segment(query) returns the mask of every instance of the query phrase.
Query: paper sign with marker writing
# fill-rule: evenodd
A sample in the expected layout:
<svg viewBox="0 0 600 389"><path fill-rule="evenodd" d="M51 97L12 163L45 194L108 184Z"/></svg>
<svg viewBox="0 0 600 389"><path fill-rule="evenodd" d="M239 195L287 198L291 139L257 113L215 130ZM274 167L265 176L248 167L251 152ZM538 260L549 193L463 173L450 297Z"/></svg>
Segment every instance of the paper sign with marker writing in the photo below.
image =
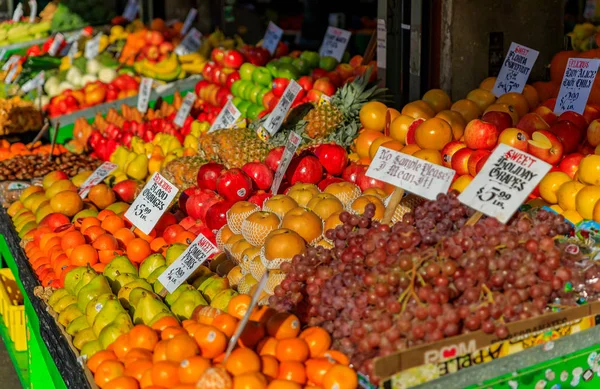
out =
<svg viewBox="0 0 600 389"><path fill-rule="evenodd" d="M19 22L20 20L23 15L23 6L20 2L16 7L14 12L13 15L13 22Z"/></svg>
<svg viewBox="0 0 600 389"><path fill-rule="evenodd" d="M556 101L554 112L559 115L566 111L573 111L583 115L583 113L600 64L600 59L569 58Z"/></svg>
<svg viewBox="0 0 600 389"><path fill-rule="evenodd" d="M296 81L291 80L279 101L263 125L259 130L259 136L266 138L275 134L279 129L298 94L302 88Z"/></svg>
<svg viewBox="0 0 600 389"><path fill-rule="evenodd" d="M272 55L274 54L280 41L283 34L283 30L271 21L268 26L263 39L262 46L264 48Z"/></svg>
<svg viewBox="0 0 600 389"><path fill-rule="evenodd" d="M81 186L79 189L79 194L82 199L86 198L91 188L95 185L100 183L110 174L116 169L117 169L118 165L110 162L104 162L101 166L96 169Z"/></svg>
<svg viewBox="0 0 600 389"><path fill-rule="evenodd" d="M193 8L188 12L188 14L184 22L183 26L181 30L181 35L183 35L187 34L187 33L195 19L198 12L197 9Z"/></svg>
<svg viewBox="0 0 600 389"><path fill-rule="evenodd" d="M386 23L384 19L378 19L377 22L377 67L382 69L386 69L387 47L387 32Z"/></svg>
<svg viewBox="0 0 600 389"><path fill-rule="evenodd" d="M522 45L512 42L508 52L498 76L492 92L497 98L509 92L522 93L532 69L539 54L539 52Z"/></svg>
<svg viewBox="0 0 600 389"><path fill-rule="evenodd" d="M129 0L127 5L123 13L123 17L129 21L133 21L135 19L138 12L138 2L135 0Z"/></svg>
<svg viewBox="0 0 600 389"><path fill-rule="evenodd" d="M28 92L41 86L43 86L45 79L45 75L44 71L43 71L39 73L33 78L22 85L21 89L24 93L28 93Z"/></svg>
<svg viewBox="0 0 600 389"><path fill-rule="evenodd" d="M61 45L64 41L65 40L64 36L60 33L58 33L54 38L54 39L47 53L51 56L56 56Z"/></svg>
<svg viewBox="0 0 600 389"><path fill-rule="evenodd" d="M140 83L137 105L137 109L142 113L144 113L147 111L152 87L153 80L151 78L147 78L143 77Z"/></svg>
<svg viewBox="0 0 600 389"><path fill-rule="evenodd" d="M500 143L490 156L480 171L465 190L457 198L464 204L504 223L508 221L551 168L551 165L522 151Z"/></svg>
<svg viewBox="0 0 600 389"><path fill-rule="evenodd" d="M99 32L95 37L87 41L85 45L85 58L90 59L92 59L96 57L99 53L99 49L100 39L103 33Z"/></svg>
<svg viewBox="0 0 600 389"><path fill-rule="evenodd" d="M125 217L137 228L146 234L150 233L160 218L167 210L170 204L177 194L179 189L167 180L159 173L156 171L126 212Z"/></svg>
<svg viewBox="0 0 600 389"><path fill-rule="evenodd" d="M351 36L351 32L349 31L330 26L329 26L327 30L319 52L320 56L330 56L336 58L340 63L344 54L348 44Z"/></svg>
<svg viewBox="0 0 600 389"><path fill-rule="evenodd" d="M37 1L35 0L29 0L30 12L29 22L32 23L34 23L37 15Z"/></svg>
<svg viewBox="0 0 600 389"><path fill-rule="evenodd" d="M212 132L219 129L231 128L235 123L241 115L241 113L238 109L233 103L231 99L229 100L220 112L211 126L208 132Z"/></svg>
<svg viewBox="0 0 600 389"><path fill-rule="evenodd" d="M184 125L185 121L189 115L197 96L194 92L188 92L180 107L174 120L174 123L180 127Z"/></svg>
<svg viewBox="0 0 600 389"><path fill-rule="evenodd" d="M189 246L185 250L158 278L160 282L169 293L173 293L191 274L209 258L212 254L217 252L218 248L203 234L199 234Z"/></svg>
<svg viewBox="0 0 600 389"><path fill-rule="evenodd" d="M201 39L202 35L196 28L192 28L185 36L179 45L175 49L176 54L180 55L184 55L192 53L198 51L201 45Z"/></svg>
<svg viewBox="0 0 600 389"><path fill-rule="evenodd" d="M455 171L451 169L431 163L427 161L382 146L378 150L366 173L367 176L390 184L425 198L432 200L436 198L439 193L446 193L450 186L455 175Z"/></svg>
<svg viewBox="0 0 600 389"><path fill-rule="evenodd" d="M282 157L276 172L275 173L271 189L271 194L277 194L277 190L278 191L284 176L290 163L294 156L296 151L300 144L302 139L298 134L293 131L291 131L288 138Z"/></svg>

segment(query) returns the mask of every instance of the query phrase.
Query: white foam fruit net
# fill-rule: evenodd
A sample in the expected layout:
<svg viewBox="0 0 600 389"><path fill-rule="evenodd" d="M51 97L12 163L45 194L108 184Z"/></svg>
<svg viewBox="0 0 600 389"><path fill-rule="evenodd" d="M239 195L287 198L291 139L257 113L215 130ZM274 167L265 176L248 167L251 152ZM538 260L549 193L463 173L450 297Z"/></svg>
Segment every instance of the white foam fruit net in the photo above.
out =
<svg viewBox="0 0 600 389"><path fill-rule="evenodd" d="M218 230L215 237L217 246L221 251L223 251L225 246L225 242L223 241L222 236L224 228L226 228L226 225L224 225Z"/></svg>
<svg viewBox="0 0 600 389"><path fill-rule="evenodd" d="M396 208L393 216L392 217L392 222L395 223L401 221L404 215L414 210L418 206L426 200L415 195L409 194L402 199L400 203Z"/></svg>
<svg viewBox="0 0 600 389"><path fill-rule="evenodd" d="M293 259L291 258L275 258L271 260L266 259L265 251L265 247L264 245L261 249L260 254L260 258L265 268L270 270L273 269L279 269L281 264L285 262L289 262Z"/></svg>
<svg viewBox="0 0 600 389"><path fill-rule="evenodd" d="M281 217L280 220L279 225L275 227L267 226L263 226L257 223L248 220L244 220L241 227L241 232L244 237L248 242L254 246L260 246L264 245L266 239L269 233L274 230L278 228L281 224Z"/></svg>
<svg viewBox="0 0 600 389"><path fill-rule="evenodd" d="M267 269L259 256L256 256L248 261L248 268L249 266L250 273L256 280L260 280L267 271Z"/></svg>
<svg viewBox="0 0 600 389"><path fill-rule="evenodd" d="M362 193L359 187L355 185L354 185L352 189L338 193L332 193L327 191L327 187L324 192L324 193L328 193L333 195L339 199L341 201L345 208L348 208L356 198L358 198Z"/></svg>
<svg viewBox="0 0 600 389"><path fill-rule="evenodd" d="M266 293L270 295L274 294L274 290L277 285L281 284L282 281L286 278L286 274L282 272L279 270L271 270L268 275L266 284L264 290Z"/></svg>
<svg viewBox="0 0 600 389"><path fill-rule="evenodd" d="M248 294L250 290L257 282L251 275L246 275L239 281L238 286L238 292L242 294Z"/></svg>
<svg viewBox="0 0 600 389"><path fill-rule="evenodd" d="M253 210L248 211L240 213L235 213L231 212L231 208L227 213L227 223L232 231L236 234L240 234L243 221L250 215L258 211L259 209L257 205Z"/></svg>

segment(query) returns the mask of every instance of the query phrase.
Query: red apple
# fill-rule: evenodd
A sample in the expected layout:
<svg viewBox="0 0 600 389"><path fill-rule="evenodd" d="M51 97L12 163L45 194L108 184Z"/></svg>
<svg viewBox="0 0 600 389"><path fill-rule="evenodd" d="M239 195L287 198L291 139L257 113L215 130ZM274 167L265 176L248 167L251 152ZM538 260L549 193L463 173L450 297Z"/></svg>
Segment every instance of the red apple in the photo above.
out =
<svg viewBox="0 0 600 389"><path fill-rule="evenodd" d="M218 48L214 48L211 53L211 58L215 63L220 64L224 61L225 54L225 50L223 48L217 47Z"/></svg>
<svg viewBox="0 0 600 389"><path fill-rule="evenodd" d="M360 188L363 192L364 191L369 188L378 188L382 189L386 186L384 182L371 177L366 176L366 169L365 171L359 172L357 176L357 180L356 183Z"/></svg>
<svg viewBox="0 0 600 389"><path fill-rule="evenodd" d="M548 131L543 130L532 133L532 139L528 141L528 153L552 165L558 164L563 155L563 146L559 139L552 133Z"/></svg>
<svg viewBox="0 0 600 389"><path fill-rule="evenodd" d="M588 143L586 139L585 141L580 144L577 149L577 152L587 156L587 155L594 154L595 154L595 148Z"/></svg>
<svg viewBox="0 0 600 389"><path fill-rule="evenodd" d="M474 151L468 148L462 148L455 152L452 157L451 164L451 168L456 171L457 175L462 175L469 174L468 163L469 159L471 155Z"/></svg>
<svg viewBox="0 0 600 389"><path fill-rule="evenodd" d="M214 162L210 162L205 164L200 167L197 176L197 184L199 188L204 189L216 190L217 186L217 180L221 173L226 170L224 165Z"/></svg>
<svg viewBox="0 0 600 389"><path fill-rule="evenodd" d="M559 170L569 175L573 179L581 161L584 157L584 155L580 153L573 153L565 156L558 166Z"/></svg>
<svg viewBox="0 0 600 389"><path fill-rule="evenodd" d="M442 162L445 167L451 168L451 163L453 155L459 150L464 148L467 146L463 142L459 141L452 141L445 145L441 152L442 156Z"/></svg>
<svg viewBox="0 0 600 389"><path fill-rule="evenodd" d="M209 207L218 202L222 200L221 196L217 195L214 191L206 189L197 189L190 197L185 204L186 208L185 208L187 215L195 219L205 222L206 213Z"/></svg>
<svg viewBox="0 0 600 389"><path fill-rule="evenodd" d="M479 161L483 158L488 158L490 154L491 156L491 151L487 150L476 150L470 155L467 163L468 171L471 176L475 176L477 173L476 167Z"/></svg>
<svg viewBox="0 0 600 389"><path fill-rule="evenodd" d="M120 200L131 204L137 196L141 190L141 187L136 180L125 180L115 184L112 188L116 195Z"/></svg>
<svg viewBox="0 0 600 389"><path fill-rule="evenodd" d="M549 125L551 125L557 120L558 116L553 112L553 110L544 105L540 105L532 112L537 114Z"/></svg>
<svg viewBox="0 0 600 389"><path fill-rule="evenodd" d="M321 78L327 77L326 76L328 72L324 69L320 68L316 68L312 71L311 75L313 79L315 81Z"/></svg>
<svg viewBox="0 0 600 389"><path fill-rule="evenodd" d="M307 94L306 96L306 100L310 102L318 103L320 101L322 93L324 92L319 91L315 89L311 89Z"/></svg>
<svg viewBox="0 0 600 389"><path fill-rule="evenodd" d="M307 92L313 89L313 85L314 83L312 77L308 76L303 76L299 79L298 79L297 83Z"/></svg>
<svg viewBox="0 0 600 389"><path fill-rule="evenodd" d="M515 127L524 131L529 135L536 131L544 130L548 130L550 127L542 117L536 113L531 112L524 115L519 121Z"/></svg>
<svg viewBox="0 0 600 389"><path fill-rule="evenodd" d="M465 128L464 137L465 143L468 148L475 149L493 149L497 143L499 133L495 125L478 119L476 119L469 122Z"/></svg>
<svg viewBox="0 0 600 389"><path fill-rule="evenodd" d="M264 191L265 190L257 190L247 201L253 203L262 208L264 201L269 198L272 197L272 194Z"/></svg>
<svg viewBox="0 0 600 389"><path fill-rule="evenodd" d="M310 183L317 184L322 179L323 173L323 167L316 156L306 155L293 158L286 172L286 177L290 184L293 185L297 183Z"/></svg>
<svg viewBox="0 0 600 389"><path fill-rule="evenodd" d="M600 145L600 119L595 119L597 120L592 121L588 127L587 130L586 134L587 142L593 147Z"/></svg>
<svg viewBox="0 0 600 389"><path fill-rule="evenodd" d="M242 170L238 168L235 168L226 170L221 173L217 180L217 192L227 200L233 202L247 199L252 193L252 185L253 187L252 179Z"/></svg>
<svg viewBox="0 0 600 389"><path fill-rule="evenodd" d="M483 115L481 119L485 122L491 123L491 124L495 125L498 132L502 132L506 128L512 127L513 121L512 123L512 118L508 113L499 111L489 111Z"/></svg>
<svg viewBox="0 0 600 389"><path fill-rule="evenodd" d="M582 129L583 129L587 128L589 123L587 121L585 117L580 114L573 111L568 111L564 112L558 117L557 122L565 121L569 121L574 124L577 128Z"/></svg>
<svg viewBox="0 0 600 389"><path fill-rule="evenodd" d="M553 111L554 111L555 106L556 102L556 98L550 98L543 102L542 105L548 108Z"/></svg>
<svg viewBox="0 0 600 389"><path fill-rule="evenodd" d="M277 78L273 79L272 86L272 90L273 94L277 97L281 97L290 82L290 80L289 79L278 77L280 78Z"/></svg>
<svg viewBox="0 0 600 389"><path fill-rule="evenodd" d="M346 182L356 183L358 175L358 174L367 170L367 166L361 165L359 165L355 163L351 163L343 170L342 175L343 180L348 181Z"/></svg>
<svg viewBox="0 0 600 389"><path fill-rule="evenodd" d="M265 164L273 171L277 171L277 169L281 160L285 147L283 146L279 146L269 151L265 160Z"/></svg>
<svg viewBox="0 0 600 389"><path fill-rule="evenodd" d="M345 148L336 144L322 144L313 149L313 152L328 173L335 176L340 175L348 163L348 156Z"/></svg>
<svg viewBox="0 0 600 389"><path fill-rule="evenodd" d="M345 180L341 179L341 178L329 176L319 182L317 186L322 191L324 191L326 187L330 185L331 184L341 182L345 182Z"/></svg>
<svg viewBox="0 0 600 389"><path fill-rule="evenodd" d="M476 174L480 172L484 165L487 161L491 153L483 157L477 162L475 170Z"/></svg>
<svg viewBox="0 0 600 389"><path fill-rule="evenodd" d="M349 64L343 63L342 64L338 64L338 65L335 70L341 77L344 81L345 80L353 75L354 68Z"/></svg>
<svg viewBox="0 0 600 389"><path fill-rule="evenodd" d="M531 138L526 131L516 128L507 128L500 133L498 140L498 144L502 143L520 150L526 152L528 145L527 141Z"/></svg>
<svg viewBox="0 0 600 389"><path fill-rule="evenodd" d="M417 127L420 127L418 126L426 120L422 118L419 118L412 121L408 128L405 139L405 144L407 145L412 144L416 144L415 136Z"/></svg>
<svg viewBox="0 0 600 389"><path fill-rule="evenodd" d="M225 67L233 69L237 69L241 67L241 66L244 62L244 58L243 56L239 51L235 50L228 50L225 54L223 59L223 63Z"/></svg>
<svg viewBox="0 0 600 389"><path fill-rule="evenodd" d="M269 190L273 182L274 174L272 170L265 164L261 162L250 162L242 166L242 170L248 174L252 180L256 189Z"/></svg>
<svg viewBox="0 0 600 389"><path fill-rule="evenodd" d="M582 140L583 136L583 131L575 125L570 121L565 120L561 121L559 117L559 120L555 123L551 127L549 131L556 135L556 136L560 141L563 145L564 150L562 151L565 153L570 153L576 151L578 146Z"/></svg>
<svg viewBox="0 0 600 389"><path fill-rule="evenodd" d="M324 78L320 78L315 81L314 84L313 88L322 92L328 96L332 96L335 93L336 89L335 85L327 78L325 76Z"/></svg>
<svg viewBox="0 0 600 389"><path fill-rule="evenodd" d="M225 85L227 88L227 89L231 90L231 87L235 81L240 80L240 75L238 71L234 71L234 72L227 74L226 80L225 81Z"/></svg>
<svg viewBox="0 0 600 389"><path fill-rule="evenodd" d="M220 201L209 208L206 213L206 226L216 234L216 233L221 227L227 223L227 211L233 206L233 202L224 201Z"/></svg>

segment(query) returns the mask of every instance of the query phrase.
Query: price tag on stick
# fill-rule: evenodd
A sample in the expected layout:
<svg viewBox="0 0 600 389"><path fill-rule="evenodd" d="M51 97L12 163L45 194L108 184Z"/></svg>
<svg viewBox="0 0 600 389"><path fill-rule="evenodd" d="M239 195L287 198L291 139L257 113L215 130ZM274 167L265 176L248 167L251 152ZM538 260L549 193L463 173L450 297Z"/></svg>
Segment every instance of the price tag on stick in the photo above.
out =
<svg viewBox="0 0 600 389"><path fill-rule="evenodd" d="M60 33L58 33L54 38L54 39L47 53L51 56L56 56L61 45L64 41L65 40L64 36Z"/></svg>
<svg viewBox="0 0 600 389"><path fill-rule="evenodd" d="M262 47L269 51L272 56L275 52L283 34L283 29L282 29L272 22L270 22L265 33L262 44Z"/></svg>
<svg viewBox="0 0 600 389"><path fill-rule="evenodd" d="M138 7L139 9L138 2L135 0L129 0L127 5L123 13L123 17L129 21L133 21L135 19L138 12Z"/></svg>
<svg viewBox="0 0 600 389"><path fill-rule="evenodd" d="M600 64L600 59L569 58L556 101L554 112L559 115L566 111L573 111L583 115L583 113Z"/></svg>
<svg viewBox="0 0 600 389"><path fill-rule="evenodd" d="M213 254L219 250L207 237L200 233L195 239L175 261L157 278L169 293L173 293L189 276Z"/></svg>
<svg viewBox="0 0 600 389"><path fill-rule="evenodd" d="M450 186L455 175L455 171L451 169L431 163L427 161L384 147L380 147L377 152L366 173L368 177L374 178L385 182L430 200L434 200L439 193L446 193Z"/></svg>
<svg viewBox="0 0 600 389"><path fill-rule="evenodd" d="M15 55L11 55L11 56L7 61L7 62L3 64L2 69L4 71L5 71L9 70L12 66L12 65L17 63L21 58L21 56Z"/></svg>
<svg viewBox="0 0 600 389"><path fill-rule="evenodd" d="M137 108L139 112L144 113L147 111L152 87L153 79L144 77L141 81L139 88L138 97Z"/></svg>
<svg viewBox="0 0 600 389"><path fill-rule="evenodd" d="M13 22L19 22L21 18L23 15L23 6L20 2L16 7L13 14Z"/></svg>
<svg viewBox="0 0 600 389"><path fill-rule="evenodd" d="M271 193L275 195L279 189L284 176L291 161L296 151L300 144L302 139L298 134L293 131L291 131L288 138L282 157L276 172L275 173L271 189Z"/></svg>
<svg viewBox="0 0 600 389"><path fill-rule="evenodd" d="M92 59L96 57L99 53L99 49L100 39L102 35L101 31L93 38L87 41L85 45L85 58L90 59Z"/></svg>
<svg viewBox="0 0 600 389"><path fill-rule="evenodd" d="M79 189L79 194L82 199L86 198L91 188L95 185L100 183L110 174L116 169L117 169L118 165L107 161L105 162L92 173Z"/></svg>
<svg viewBox="0 0 600 389"><path fill-rule="evenodd" d="M189 54L197 51L200 47L202 34L195 28L191 28L191 29L185 36L179 45L175 49L176 54L181 55Z"/></svg>
<svg viewBox="0 0 600 389"><path fill-rule="evenodd" d="M522 151L500 143L490 156L480 171L465 190L457 198L464 204L491 217L495 217L503 223L508 221L551 168L551 165Z"/></svg>
<svg viewBox="0 0 600 389"><path fill-rule="evenodd" d="M37 15L37 1L35 0L29 0L30 12L29 22L32 23L34 23Z"/></svg>
<svg viewBox="0 0 600 389"><path fill-rule="evenodd" d="M179 189L167 180L160 174L160 173L155 172L125 214L125 217L137 228L146 234L150 233L160 218L167 210L170 204L177 194Z"/></svg>
<svg viewBox="0 0 600 389"><path fill-rule="evenodd" d="M5 83L10 84L15 80L16 76L19 66L18 64L14 64L8 73L5 78Z"/></svg>
<svg viewBox="0 0 600 389"><path fill-rule="evenodd" d="M192 108L197 97L194 92L188 92L179 109L173 122L181 128L184 124L186 119L189 115Z"/></svg>
<svg viewBox="0 0 600 389"><path fill-rule="evenodd" d="M279 129L298 94L302 88L296 81L291 80L279 101L263 125L259 130L259 135L263 138L267 138L275 134Z"/></svg>
<svg viewBox="0 0 600 389"><path fill-rule="evenodd" d="M39 73L33 78L22 85L21 89L24 93L28 93L30 91L39 87L43 86L45 79L45 75L44 71L42 71Z"/></svg>
<svg viewBox="0 0 600 389"><path fill-rule="evenodd" d="M335 27L329 26L327 30L321 46L319 51L320 57L328 56L336 58L340 63L344 54L348 44L351 36L351 32L346 30L340 29Z"/></svg>
<svg viewBox="0 0 600 389"><path fill-rule="evenodd" d="M510 92L522 93L532 69L539 54L539 52L522 45L512 42L506 57L501 68L492 92L497 98Z"/></svg>
<svg viewBox="0 0 600 389"><path fill-rule="evenodd" d="M209 133L214 131L218 129L231 128L235 123L241 115L241 113L233 103L231 99L229 100L220 112L213 123L208 132Z"/></svg>
<svg viewBox="0 0 600 389"><path fill-rule="evenodd" d="M181 35L183 35L187 34L187 33L195 19L198 12L196 8L191 8L185 20L181 30Z"/></svg>

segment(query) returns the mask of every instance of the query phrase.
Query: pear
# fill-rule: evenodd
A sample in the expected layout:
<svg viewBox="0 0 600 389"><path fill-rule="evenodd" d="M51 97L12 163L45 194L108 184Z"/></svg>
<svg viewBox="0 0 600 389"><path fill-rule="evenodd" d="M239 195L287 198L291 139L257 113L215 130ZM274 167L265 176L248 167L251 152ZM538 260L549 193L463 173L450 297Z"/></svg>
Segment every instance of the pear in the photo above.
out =
<svg viewBox="0 0 600 389"><path fill-rule="evenodd" d="M133 316L133 313L139 302L141 298L147 294L151 295L156 299L160 300L160 297L151 291L141 287L135 287L129 294L129 310L132 314Z"/></svg>
<svg viewBox="0 0 600 389"><path fill-rule="evenodd" d="M163 266L161 266L153 271L146 279L147 282L151 284L154 284L158 278L168 267L165 265Z"/></svg>
<svg viewBox="0 0 600 389"><path fill-rule="evenodd" d="M147 156L143 154L139 154L127 165L126 172L127 176L137 180L143 180L148 174L148 163L149 161Z"/></svg>
<svg viewBox="0 0 600 389"><path fill-rule="evenodd" d="M118 256L113 258L109 264L104 268L103 274L107 277L112 288L115 290L114 280L121 274L130 274L137 275L138 273L137 268L129 260L126 256Z"/></svg>
<svg viewBox="0 0 600 389"><path fill-rule="evenodd" d="M52 293L48 300L48 305L54 309L55 306L58 301L69 294L69 293L66 289L62 288L58 289Z"/></svg>
<svg viewBox="0 0 600 389"><path fill-rule="evenodd" d="M111 344L121 335L129 332L133 326L130 318L129 322L123 321L119 324L115 323L110 324L103 328L98 337L98 339L104 349L108 347Z"/></svg>
<svg viewBox="0 0 600 389"><path fill-rule="evenodd" d="M156 293L160 295L163 291L163 289L166 293L166 289L159 280L156 280L153 284L153 291Z"/></svg>
<svg viewBox="0 0 600 389"><path fill-rule="evenodd" d="M65 277L64 286L64 290L65 288L70 295L75 295L75 288L81 279L82 275L88 269L85 267L78 267L70 271L69 271Z"/></svg>
<svg viewBox="0 0 600 389"><path fill-rule="evenodd" d="M62 311L63 311L69 306L77 303L77 299L73 296L71 295L67 295L62 298L56 302L53 308L59 315Z"/></svg>
<svg viewBox="0 0 600 389"><path fill-rule="evenodd" d="M102 351L102 347L101 343L97 340L93 340L93 341L88 342L81 348L80 353L81 357L86 361L93 357L97 352Z"/></svg>
<svg viewBox="0 0 600 389"><path fill-rule="evenodd" d="M79 350L81 350L83 346L89 342L96 340L97 338L93 331L94 330L90 327L87 328L80 331L74 336L73 341L73 345Z"/></svg>
<svg viewBox="0 0 600 389"><path fill-rule="evenodd" d="M202 290L202 293L209 302L221 291L229 289L229 282L227 278L223 278L218 276L215 278Z"/></svg>
<svg viewBox="0 0 600 389"><path fill-rule="evenodd" d="M74 320L83 315L83 313L79 309L76 304L71 304L59 314L58 319L57 319L59 323L65 327L66 327Z"/></svg>
<svg viewBox="0 0 600 389"><path fill-rule="evenodd" d="M178 287L173 293L170 293L165 296L165 302L168 306L172 306L173 304L185 290L195 290L195 288L187 283L184 283Z"/></svg>
<svg viewBox="0 0 600 389"><path fill-rule="evenodd" d="M152 292L152 286L142 279L139 279L129 283L121 288L118 294L118 298L120 302L125 309L129 309L130 305L129 301L129 297L132 290L139 287L147 290Z"/></svg>
<svg viewBox="0 0 600 389"><path fill-rule="evenodd" d="M148 325L152 326L154 323L163 318L169 316L167 317L172 317L176 319L177 319L175 315L170 311L162 311L153 317Z"/></svg>
<svg viewBox="0 0 600 389"><path fill-rule="evenodd" d="M93 209L83 209L73 216L72 221L73 222L81 218L91 217L95 217L98 215L98 211Z"/></svg>
<svg viewBox="0 0 600 389"><path fill-rule="evenodd" d="M147 279L151 275L153 271L162 266L166 265L166 261L164 257L158 253L154 253L156 254L152 254L142 261L139 268L139 278Z"/></svg>
<svg viewBox="0 0 600 389"><path fill-rule="evenodd" d="M190 319L191 316L195 308L200 305L208 305L207 301L203 298L201 293L194 289L182 292L178 299L173 303L171 307L171 311L176 315L178 319L183 320Z"/></svg>
<svg viewBox="0 0 600 389"><path fill-rule="evenodd" d="M232 298L238 295L238 292L232 289L226 289L218 293L211 301L210 306L221 310L227 312L227 308L229 303Z"/></svg>
<svg viewBox="0 0 600 389"><path fill-rule="evenodd" d="M93 298L87 305L85 311L86 318L90 326L93 325L95 318L99 312L103 309L104 305L110 300L115 300L116 296L111 293L106 293Z"/></svg>
<svg viewBox="0 0 600 389"><path fill-rule="evenodd" d="M165 257L166 257L166 262L167 266L169 266L186 250L188 246L184 244L180 243L174 243L167 249Z"/></svg>
<svg viewBox="0 0 600 389"><path fill-rule="evenodd" d="M101 295L106 293L110 293L111 289L107 279L102 275L96 275L96 277L92 280L80 290L77 296L77 303L80 310L83 311L86 309L87 305L93 298Z"/></svg>
<svg viewBox="0 0 600 389"><path fill-rule="evenodd" d="M121 305L118 300L114 299L108 301L96 316L93 323L92 328L94 329L94 333L98 336L101 330L106 326L112 323L116 319L119 314L128 314Z"/></svg>
<svg viewBox="0 0 600 389"><path fill-rule="evenodd" d="M153 293L147 292L140 298L137 304L133 318L134 320L134 324L144 324L149 325L149 324L155 316L162 312L169 312L168 308L160 299L156 299L155 295Z"/></svg>
<svg viewBox="0 0 600 389"><path fill-rule="evenodd" d="M140 278L136 275L125 273L126 274L121 274L116 278L114 283L113 286L115 287L113 290L116 295L119 292L122 287L132 282L139 280Z"/></svg>
<svg viewBox="0 0 600 389"><path fill-rule="evenodd" d="M206 281L216 275L211 272L200 276L193 281L192 286L196 289L200 290L200 288L203 284ZM205 284L208 285L208 284L209 283Z"/></svg>
<svg viewBox="0 0 600 389"><path fill-rule="evenodd" d="M90 327L88 323L87 319L85 315L81 315L69 323L69 324L66 328L66 332L71 335L73 336L77 334L78 332L82 330Z"/></svg>
<svg viewBox="0 0 600 389"><path fill-rule="evenodd" d="M104 209L109 210L115 212L115 214L120 215L126 212L128 209L130 205L124 202L116 202L112 204L111 204L107 207Z"/></svg>
<svg viewBox="0 0 600 389"><path fill-rule="evenodd" d="M75 287L73 295L78 296L80 290L92 281L98 274L90 267L85 268L87 269L82 275L80 280Z"/></svg>
<svg viewBox="0 0 600 389"><path fill-rule="evenodd" d="M203 276L208 275L212 275L212 273L208 267L204 265L200 265L199 267L195 269L188 279L188 282L191 283L197 279Z"/></svg>

